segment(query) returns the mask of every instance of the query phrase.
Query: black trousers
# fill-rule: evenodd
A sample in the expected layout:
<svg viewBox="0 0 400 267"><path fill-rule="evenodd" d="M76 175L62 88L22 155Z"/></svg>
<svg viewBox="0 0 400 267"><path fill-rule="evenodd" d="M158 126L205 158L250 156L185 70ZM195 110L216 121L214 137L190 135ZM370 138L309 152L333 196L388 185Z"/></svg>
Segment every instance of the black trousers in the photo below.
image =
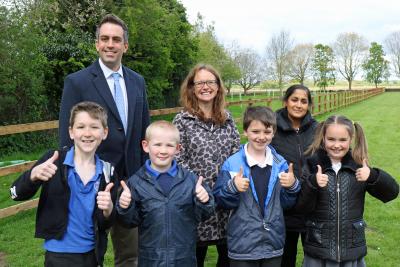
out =
<svg viewBox="0 0 400 267"><path fill-rule="evenodd" d="M98 266L94 250L86 253L61 253L46 251L45 254L45 259L44 266L47 267L94 267Z"/></svg>
<svg viewBox="0 0 400 267"><path fill-rule="evenodd" d="M273 258L257 260L235 260L231 259L230 263L230 267L280 267L281 265L281 257L275 257Z"/></svg>
<svg viewBox="0 0 400 267"><path fill-rule="evenodd" d="M304 242L305 234L304 232L286 231L286 236L284 248L284 252L282 256L282 260L281 267L295 267L296 265L297 248L299 236L301 235L301 239L302 243Z"/></svg>
<svg viewBox="0 0 400 267"><path fill-rule="evenodd" d="M218 258L216 266L219 267L229 267L229 262L227 244L225 243L223 244L217 244L216 246L218 254ZM208 248L208 246L198 246L196 247L197 267L204 267L204 263Z"/></svg>

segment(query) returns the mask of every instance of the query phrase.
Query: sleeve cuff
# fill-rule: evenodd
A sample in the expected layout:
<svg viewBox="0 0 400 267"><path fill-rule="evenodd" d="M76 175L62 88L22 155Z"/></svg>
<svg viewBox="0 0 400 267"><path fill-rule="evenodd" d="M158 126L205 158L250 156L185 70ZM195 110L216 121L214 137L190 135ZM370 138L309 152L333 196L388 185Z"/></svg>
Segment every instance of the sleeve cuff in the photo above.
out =
<svg viewBox="0 0 400 267"><path fill-rule="evenodd" d="M287 189L290 191L297 191L300 183L299 182L299 181L296 177L295 179L295 183L289 188Z"/></svg>
<svg viewBox="0 0 400 267"><path fill-rule="evenodd" d="M368 183L373 184L377 181L378 177L378 171L374 168L370 167L370 174L367 180Z"/></svg>
<svg viewBox="0 0 400 267"><path fill-rule="evenodd" d="M229 180L228 183L227 187L229 192L232 193L238 193L238 191L234 183L234 179L233 178Z"/></svg>

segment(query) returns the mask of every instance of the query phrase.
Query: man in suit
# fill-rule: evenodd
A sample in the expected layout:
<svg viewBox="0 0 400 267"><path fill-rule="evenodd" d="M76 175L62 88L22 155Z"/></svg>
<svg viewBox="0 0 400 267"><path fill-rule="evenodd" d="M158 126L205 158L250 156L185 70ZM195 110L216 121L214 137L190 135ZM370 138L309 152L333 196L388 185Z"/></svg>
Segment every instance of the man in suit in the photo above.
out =
<svg viewBox="0 0 400 267"><path fill-rule="evenodd" d="M109 131L107 139L97 148L97 154L105 161L112 162L119 177L126 179L133 174L144 162L147 156L142 150L140 141L144 139L145 131L150 121L145 82L142 76L121 64L122 55L128 50L128 29L125 23L119 18L113 15L106 15L99 24L96 31L96 49L99 55L99 59L87 68L71 74L65 78L59 117L59 135L61 147L73 145L68 133L68 121L71 107L80 101L93 101L104 107L108 113L108 123ZM136 266L137 256L137 230L124 228L117 221L110 232L113 241L115 266Z"/></svg>

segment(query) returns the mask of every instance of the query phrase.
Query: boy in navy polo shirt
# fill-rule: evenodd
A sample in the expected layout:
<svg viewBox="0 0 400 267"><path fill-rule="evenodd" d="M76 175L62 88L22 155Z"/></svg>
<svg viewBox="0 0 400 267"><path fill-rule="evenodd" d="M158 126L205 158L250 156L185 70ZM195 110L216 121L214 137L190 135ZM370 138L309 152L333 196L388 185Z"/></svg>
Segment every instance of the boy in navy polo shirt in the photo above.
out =
<svg viewBox="0 0 400 267"><path fill-rule="evenodd" d="M46 250L44 266L70 267L74 266L89 267L102 266L105 252L107 247L107 234L106 229L110 227L114 217L113 204L117 196L116 190L118 181L113 174L113 167L107 162L102 161L95 153L96 149L107 136L108 131L107 124L107 115L105 110L97 104L92 102L81 102L74 106L71 111L69 131L70 138L75 142L73 147L57 151L50 151L46 154L34 165L32 169L22 174L13 184L11 188L11 195L14 200L26 200L34 196L37 191L42 187L37 212L35 237L45 239L44 246Z"/></svg>
<svg viewBox="0 0 400 267"><path fill-rule="evenodd" d="M267 107L256 106L247 108L244 115L243 124L244 133L249 142L241 147L239 151L227 159L223 165L219 174L213 191L217 204L225 208L233 210L228 222L227 231L228 253L231 267L245 267L267 266L280 267L285 237L285 228L283 214L283 208L289 208L295 204L300 187L298 180L294 177L292 164L288 165L285 159L277 153L270 144L276 130L276 122L275 113Z"/></svg>
<svg viewBox="0 0 400 267"><path fill-rule="evenodd" d="M197 223L206 219L214 212L214 200L208 187L202 183L203 177L198 178L195 174L179 166L174 159L180 148L179 130L171 123L166 121L156 121L147 128L145 138L142 142L143 150L149 154L149 160L138 170L136 174L129 178L127 185L121 180L123 191L117 203L118 218L126 225L139 227L139 258L138 266L196 266Z"/></svg>

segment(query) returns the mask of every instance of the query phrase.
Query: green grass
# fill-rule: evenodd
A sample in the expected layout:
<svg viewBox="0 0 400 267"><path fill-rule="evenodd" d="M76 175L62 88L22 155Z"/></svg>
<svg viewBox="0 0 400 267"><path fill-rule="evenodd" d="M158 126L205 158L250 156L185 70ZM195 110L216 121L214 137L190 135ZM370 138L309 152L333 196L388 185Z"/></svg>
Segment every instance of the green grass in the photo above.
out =
<svg viewBox="0 0 400 267"><path fill-rule="evenodd" d="M359 123L364 127L368 140L370 156L372 165L383 169L392 174L400 183L400 170L399 166L400 158L400 118L400 93L385 93L358 104L336 111L335 114L342 114ZM372 267L393 267L400 266L397 247L397 240L400 240L400 202L399 198L389 203L385 204L367 195L365 210L365 219L367 223L367 234L368 254L366 258L367 266ZM34 238L35 210L31 210L0 220L0 254L5 253L5 259L8 264L0 262L0 266L43 266L43 256L42 241ZM18 175L15 174L0 178L0 209L15 204L9 197L9 186ZM216 247L210 247L206 259L206 266L215 266L216 258ZM1 160L24 159L28 160L37 159L43 152L26 155L19 155L15 158L10 156ZM246 106L229 107L235 118L240 118ZM106 256L105 266L113 266L111 241ZM280 101L274 101L271 106L274 110L281 106ZM301 266L302 252L300 247L298 255L298 266ZM318 121L324 119L331 114L317 117ZM238 127L242 129L239 122Z"/></svg>

